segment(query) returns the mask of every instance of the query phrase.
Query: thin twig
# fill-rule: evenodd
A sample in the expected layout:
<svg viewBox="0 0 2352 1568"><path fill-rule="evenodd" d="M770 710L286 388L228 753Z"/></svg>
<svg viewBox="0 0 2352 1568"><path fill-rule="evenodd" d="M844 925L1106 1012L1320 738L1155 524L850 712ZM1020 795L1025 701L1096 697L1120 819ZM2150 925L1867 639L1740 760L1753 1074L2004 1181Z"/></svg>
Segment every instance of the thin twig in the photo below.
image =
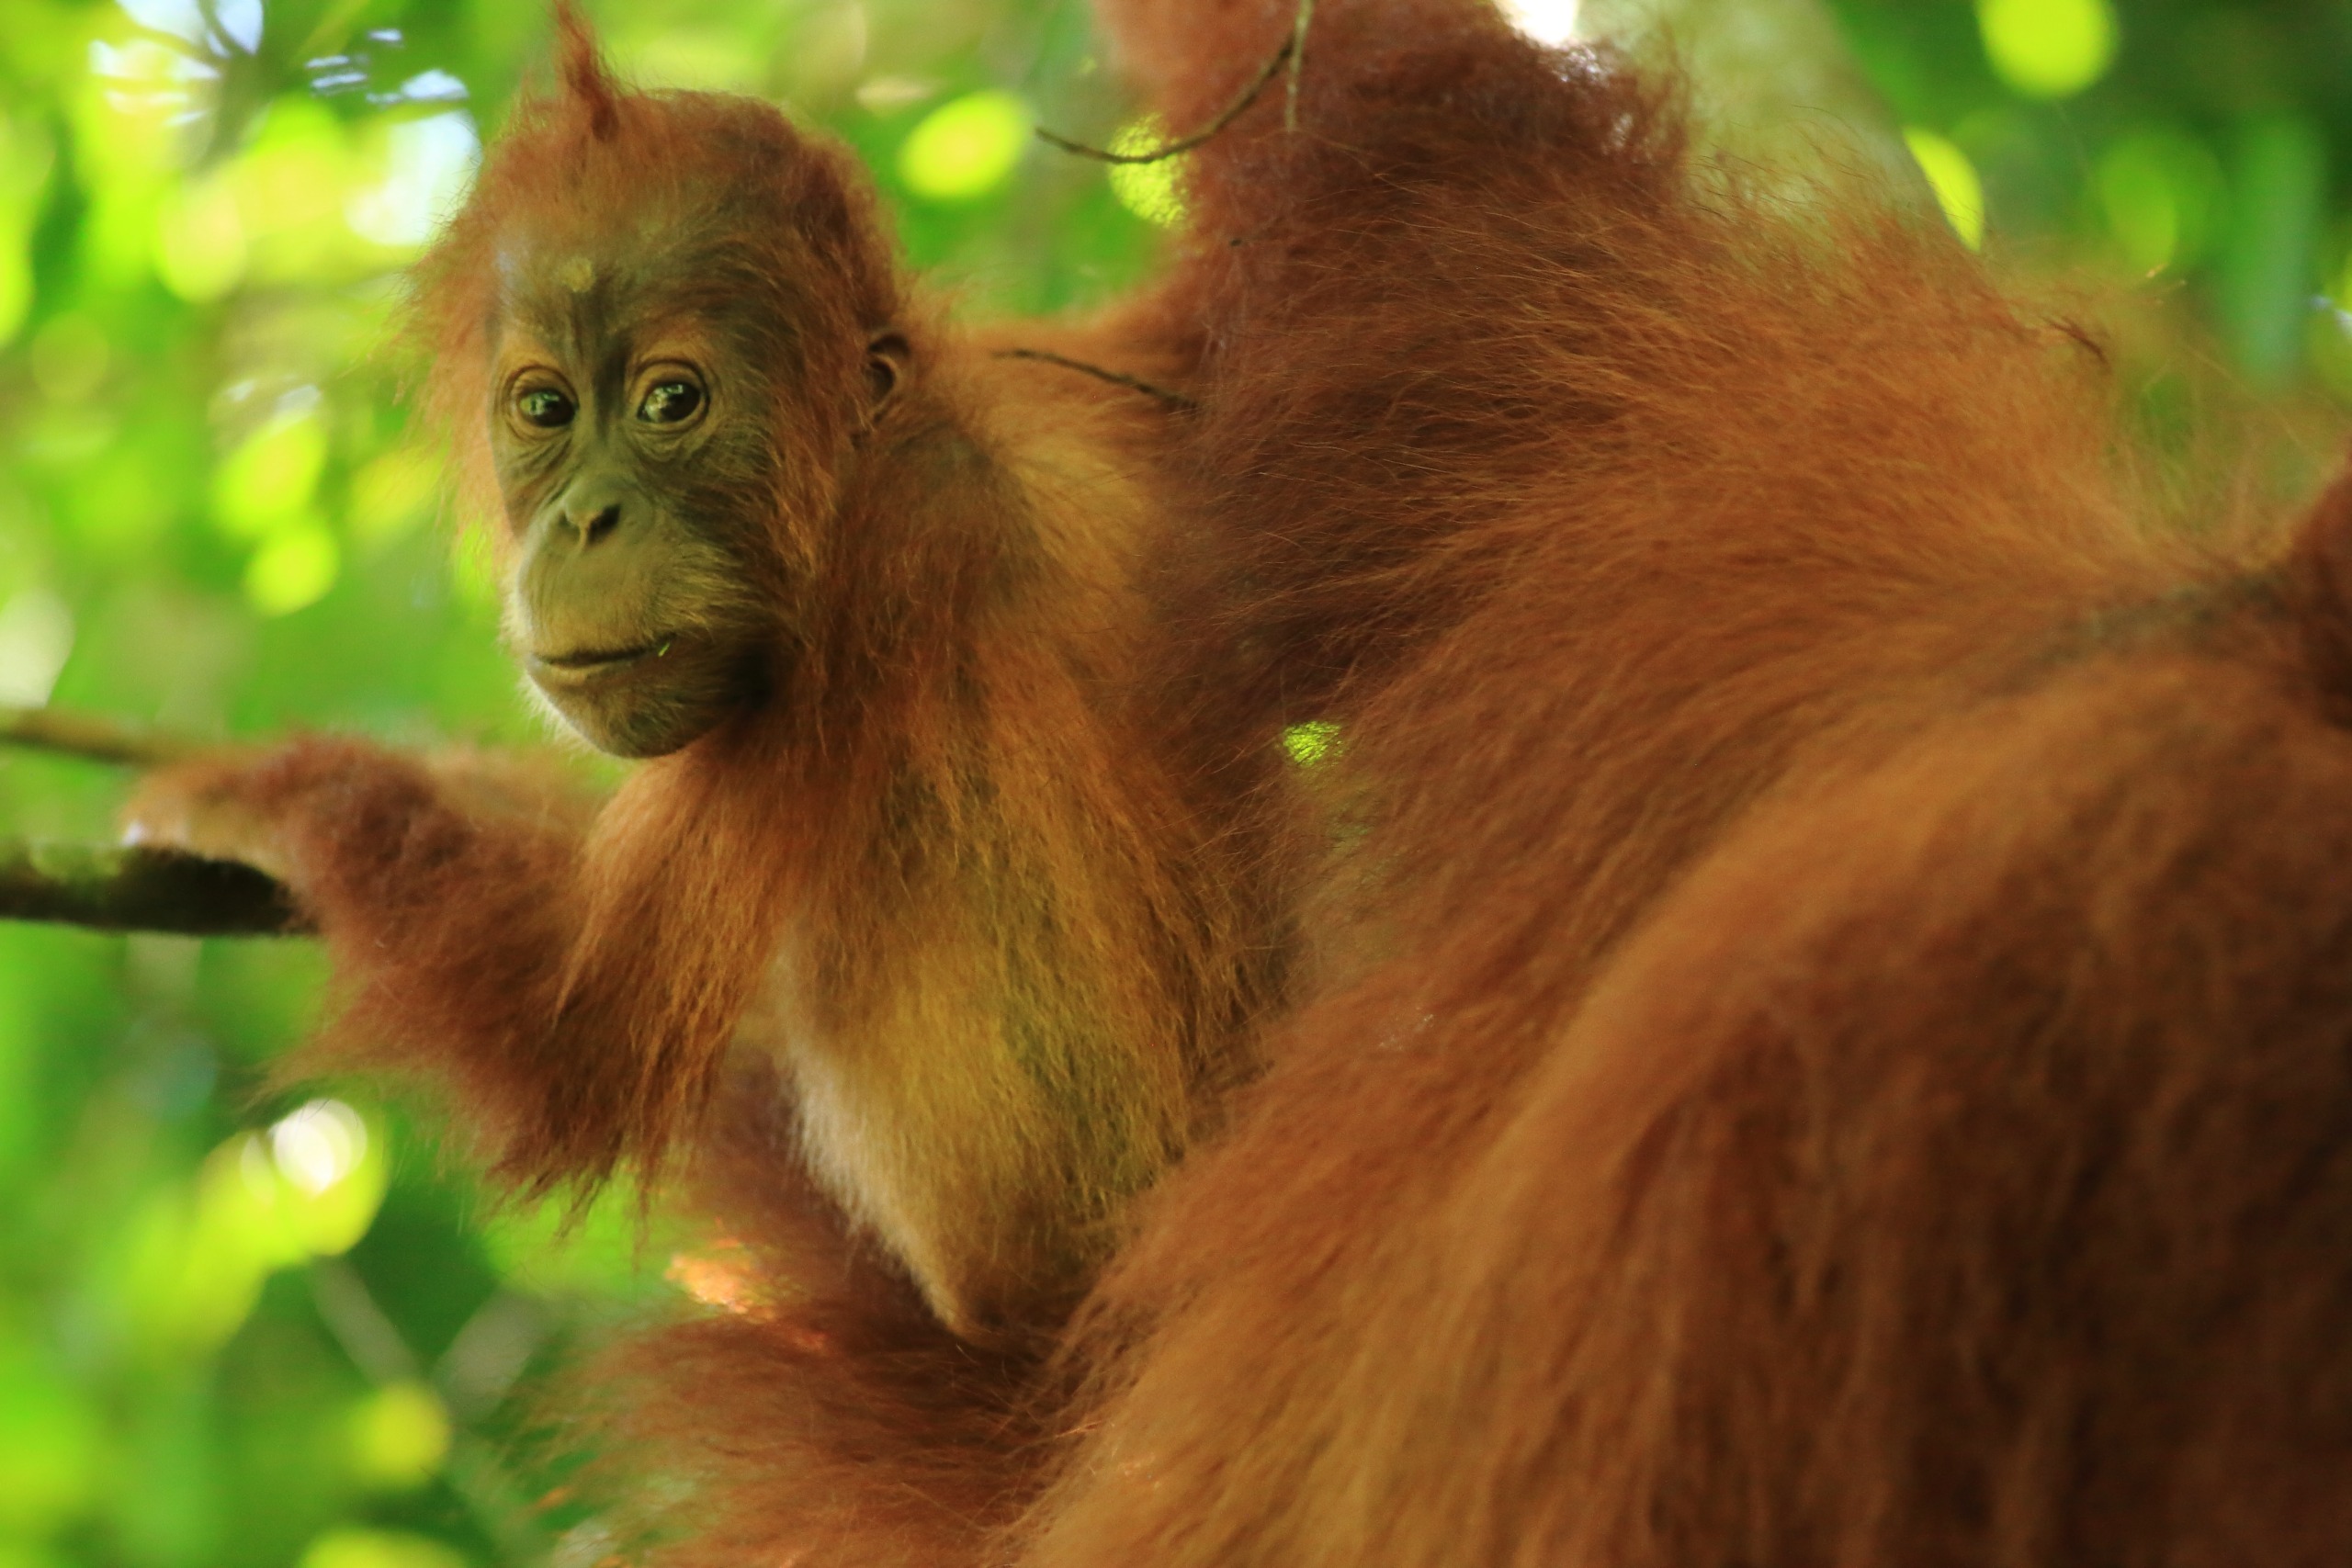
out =
<svg viewBox="0 0 2352 1568"><path fill-rule="evenodd" d="M417 1380L424 1374L419 1359L354 1268L343 1258L317 1258L311 1269L313 1297L322 1321L360 1371L378 1385ZM524 1492L487 1441L462 1428L455 1433L445 1463L445 1477L510 1564L541 1563L548 1560L550 1544Z"/></svg>
<svg viewBox="0 0 2352 1568"><path fill-rule="evenodd" d="M268 875L247 865L148 847L95 848L0 840L0 919L65 924L102 931L154 932L202 936L298 935L310 930L283 887Z"/></svg>
<svg viewBox="0 0 2352 1568"><path fill-rule="evenodd" d="M1036 361L1076 371L1114 385L1136 391L1155 399L1180 412L1193 412L1199 405L1188 396L1128 375L1046 350L1015 347L995 351L993 357Z"/></svg>
<svg viewBox="0 0 2352 1568"><path fill-rule="evenodd" d="M129 723L53 708L0 705L0 743L27 747L99 762L152 768L178 761L206 748L200 742Z"/></svg>
<svg viewBox="0 0 2352 1568"><path fill-rule="evenodd" d="M1284 116L1285 132L1295 132L1297 128L1297 107L1300 84L1306 62L1306 38L1314 12L1316 0L1298 0L1291 42Z"/></svg>
<svg viewBox="0 0 2352 1568"><path fill-rule="evenodd" d="M1068 139L1041 126L1035 130L1038 138L1065 152L1111 164L1142 166L1184 154L1210 141L1248 109L1298 49L1300 39L1296 31L1282 45L1242 94L1202 130L1147 152L1127 153L1098 148Z"/></svg>

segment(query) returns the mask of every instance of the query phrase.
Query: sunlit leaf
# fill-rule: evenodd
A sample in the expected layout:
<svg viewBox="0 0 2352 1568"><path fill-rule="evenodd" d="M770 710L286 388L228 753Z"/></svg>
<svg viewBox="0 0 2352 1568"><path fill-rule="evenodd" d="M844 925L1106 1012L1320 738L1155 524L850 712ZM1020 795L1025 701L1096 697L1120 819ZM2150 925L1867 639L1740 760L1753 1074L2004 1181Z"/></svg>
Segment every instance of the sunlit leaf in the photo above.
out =
<svg viewBox="0 0 2352 1568"><path fill-rule="evenodd" d="M1903 132L1905 143L1925 175L1943 214L1955 233L1972 249L1981 247L1984 231L1984 201L1982 182L1973 163L1957 145L1945 137L1921 128L1908 128Z"/></svg>

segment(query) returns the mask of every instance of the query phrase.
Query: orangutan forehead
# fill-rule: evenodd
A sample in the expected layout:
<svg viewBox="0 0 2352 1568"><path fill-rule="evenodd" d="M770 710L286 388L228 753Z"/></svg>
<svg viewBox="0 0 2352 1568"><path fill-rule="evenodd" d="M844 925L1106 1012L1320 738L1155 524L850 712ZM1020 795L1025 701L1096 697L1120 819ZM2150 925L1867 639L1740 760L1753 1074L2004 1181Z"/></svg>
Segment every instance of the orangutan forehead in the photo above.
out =
<svg viewBox="0 0 2352 1568"><path fill-rule="evenodd" d="M696 339L765 357L787 351L809 328L807 292L792 279L760 271L757 257L684 235L660 243L601 243L565 236L534 243L524 237L497 248L495 285L486 325L494 339L529 338L567 354L594 357L611 345L657 336Z"/></svg>
<svg viewBox="0 0 2352 1568"><path fill-rule="evenodd" d="M560 322L615 325L640 314L655 301L678 300L677 279L693 276L702 260L688 246L627 236L609 239L516 235L501 244L497 252L496 310L500 318L548 326Z"/></svg>
<svg viewBox="0 0 2352 1568"><path fill-rule="evenodd" d="M779 296L740 288L705 286L722 280L708 254L691 246L672 244L648 255L584 244L503 247L498 254L497 286L488 330L502 356L527 344L579 366L601 363L610 355L641 352L648 344L698 344L707 353L750 352L790 338L793 327L778 312Z"/></svg>

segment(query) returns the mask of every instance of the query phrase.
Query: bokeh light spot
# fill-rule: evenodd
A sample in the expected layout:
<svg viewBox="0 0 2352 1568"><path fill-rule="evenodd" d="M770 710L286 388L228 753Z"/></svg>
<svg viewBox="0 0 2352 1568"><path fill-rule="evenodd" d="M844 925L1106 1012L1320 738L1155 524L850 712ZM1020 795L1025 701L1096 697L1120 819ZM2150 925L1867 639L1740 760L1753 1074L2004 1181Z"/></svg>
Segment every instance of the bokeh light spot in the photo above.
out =
<svg viewBox="0 0 2352 1568"><path fill-rule="evenodd" d="M431 1389L416 1382L399 1382L376 1390L354 1406L348 1427L354 1472L363 1483L390 1489L411 1490L429 1481L446 1460L451 1442L451 1425L446 1406Z"/></svg>
<svg viewBox="0 0 2352 1568"><path fill-rule="evenodd" d="M348 522L355 536L366 542L395 537L412 528L430 512L439 490L441 464L428 450L404 446L379 455L358 470L352 479Z"/></svg>
<svg viewBox="0 0 2352 1568"><path fill-rule="evenodd" d="M1018 96L1001 90L987 90L963 96L937 107L918 123L900 148L897 165L902 179L913 194L936 200L954 201L976 199L998 188L1010 178L1032 136L1032 112Z"/></svg>
<svg viewBox="0 0 2352 1568"><path fill-rule="evenodd" d="M368 1153L368 1140L364 1122L350 1107L335 1100L317 1100L281 1119L270 1128L268 1137L272 1155L278 1169L302 1191L313 1197L349 1177Z"/></svg>
<svg viewBox="0 0 2352 1568"><path fill-rule="evenodd" d="M340 551L334 537L322 526L311 522L288 528L272 536L249 560L243 581L247 601L261 614L275 617L303 609L324 596L333 586L340 571Z"/></svg>
<svg viewBox="0 0 2352 1568"><path fill-rule="evenodd" d="M103 330L85 314L69 313L56 317L42 326L28 345L29 365L35 384L46 396L58 401L79 402L90 397L103 383L110 367L112 349Z"/></svg>
<svg viewBox="0 0 2352 1568"><path fill-rule="evenodd" d="M278 284L334 279L358 269L351 233L343 220L343 196L354 178L353 159L344 124L324 106L306 96L291 96L271 101L249 148L229 169L249 246L248 271L254 279Z"/></svg>
<svg viewBox="0 0 2352 1568"><path fill-rule="evenodd" d="M345 1528L328 1531L314 1540L300 1557L299 1568L466 1568L466 1558L453 1547L434 1539L407 1532Z"/></svg>
<svg viewBox="0 0 2352 1568"><path fill-rule="evenodd" d="M376 172L370 182L351 192L343 209L348 229L368 242L395 251L409 252L424 246L461 203L480 165L481 141L471 116L462 111L452 111L381 127L368 144L364 157Z"/></svg>
<svg viewBox="0 0 2352 1568"><path fill-rule="evenodd" d="M211 488L212 516L223 532L236 538L258 539L304 518L328 459L328 435L315 394L297 400L237 446L216 468Z"/></svg>
<svg viewBox="0 0 2352 1568"><path fill-rule="evenodd" d="M1977 0L1977 17L1987 57L2002 82L2022 96L2060 99L2080 92L2099 80L2112 64L2118 43L2118 25L2110 0Z"/></svg>
<svg viewBox="0 0 2352 1568"><path fill-rule="evenodd" d="M249 257L248 239L232 186L225 180L215 178L194 182L176 190L164 200L156 217L154 261L157 275L170 291L190 303L209 303L227 296L243 279Z"/></svg>
<svg viewBox="0 0 2352 1568"><path fill-rule="evenodd" d="M2148 274L2194 264L2208 244L2222 185L2218 161L2200 142L2176 130L2154 130L2131 133L2111 142L2102 152L2093 175L2100 209L2127 265L2135 272Z"/></svg>

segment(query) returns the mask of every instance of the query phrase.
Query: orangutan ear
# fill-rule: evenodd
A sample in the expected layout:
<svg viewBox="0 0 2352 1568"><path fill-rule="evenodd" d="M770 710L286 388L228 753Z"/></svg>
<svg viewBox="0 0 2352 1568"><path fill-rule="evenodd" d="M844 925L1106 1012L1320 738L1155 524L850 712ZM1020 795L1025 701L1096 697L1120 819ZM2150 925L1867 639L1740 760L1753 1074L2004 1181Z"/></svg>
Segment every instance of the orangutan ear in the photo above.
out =
<svg viewBox="0 0 2352 1568"><path fill-rule="evenodd" d="M871 430L907 385L912 370L912 352L905 336L893 329L876 334L868 343L865 378L867 399L861 428Z"/></svg>

